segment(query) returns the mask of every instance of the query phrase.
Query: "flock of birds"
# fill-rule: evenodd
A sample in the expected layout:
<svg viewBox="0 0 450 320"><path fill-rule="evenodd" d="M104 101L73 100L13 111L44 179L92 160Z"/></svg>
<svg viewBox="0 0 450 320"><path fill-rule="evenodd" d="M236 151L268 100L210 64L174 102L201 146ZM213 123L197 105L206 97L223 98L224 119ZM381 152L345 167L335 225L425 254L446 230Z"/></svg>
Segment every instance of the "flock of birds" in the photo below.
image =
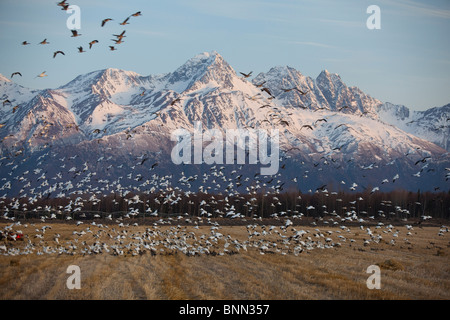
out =
<svg viewBox="0 0 450 320"><path fill-rule="evenodd" d="M0 181L0 191L6 192L13 187L20 191L16 197L10 198L5 194L0 198L0 202L4 226L0 236L9 240L0 245L0 254L9 255L79 254L83 255L100 254L124 255L159 254L168 255L182 253L189 256L234 254L254 250L262 254L291 254L296 255L316 249L338 248L344 245L355 246L370 246L380 243L410 245L414 227L410 225L396 227L378 222L373 228L364 224L374 221L374 216L360 216L353 206L363 198L355 199L348 204L349 209L341 213L322 207L320 217L312 223L313 229L298 227L306 213L298 210L277 210L280 203L279 195L283 190L284 183L280 177L281 173L271 178L257 177L245 177L236 169L228 177L221 166L212 166L209 171L199 175L183 175L175 181L173 175L161 175L157 173L158 162L153 162L144 174L138 172L150 158L146 155L136 158L130 172L113 180L97 175L96 167L103 166L104 170L119 169L123 166L108 162L112 157L103 156L92 162L85 162L81 165L75 165L76 156L61 155L50 150L38 157L35 168L16 174L15 170L28 158L20 159L20 149L15 155L0 157L0 167L9 173L10 179L4 178ZM121 200L127 202L127 211L116 214L97 213L87 218L87 208L98 206L111 193L117 193ZM177 208L183 199L216 192L224 188L225 195L219 199L209 196L208 201L200 200L195 215L188 212L187 207L167 218L167 208ZM267 205L271 211L269 225L260 217L251 217L247 214L255 209L256 199L261 192L270 200ZM218 221L240 220L246 227L246 236L242 238L223 232L224 228ZM287 126L291 124L269 102L259 108L270 108L267 121ZM74 227L70 238L51 231L53 222L63 222ZM119 34L113 34L115 45L108 46L113 52L126 36L124 30ZM358 232L366 234L362 240L355 240L355 231L348 227L346 223L355 223L360 225ZM417 175L427 169L430 157L426 156L416 160L415 165L423 165ZM327 122L327 118L319 118L313 123L303 125L300 129L313 130L318 124ZM149 226L138 226L137 219L143 215L153 219ZM338 194L327 190L327 185L320 185L314 192L334 196ZM271 99L275 97L263 83L255 85ZM139 10L122 21L120 26L127 26L131 18L142 16ZM279 89L286 93L295 90L301 95L309 93L296 87ZM21 219L21 215L34 214L41 226L25 218ZM43 169L46 162L51 163L57 170L52 174ZM144 202L138 194L159 194ZM239 212L236 201L242 201L247 213ZM439 230L438 236L444 236L449 230L444 224ZM69 4L65 0L56 4L64 10L68 10ZM41 204L51 198L60 199L59 204ZM321 222L325 226L334 226L333 230L321 230L317 224ZM332 159L321 158L317 165L333 163ZM393 178L385 179L380 183L395 182L399 177L397 173ZM406 209L395 207L394 213L408 214ZM198 190L191 190L194 181L202 182ZM83 36L76 30L71 30L71 38ZM53 52L53 58L66 54L61 50ZM107 18L101 21L101 28L114 19ZM382 217L392 212L392 208L387 208L387 212L377 212ZM372 170L377 164L373 163L360 169ZM320 209L308 204L306 212ZM88 43L90 49L100 41L93 40ZM23 242L17 240L16 235L24 233ZM253 74L241 72L243 78L248 78ZM352 192L358 187L355 182L349 188ZM119 202L114 198L111 205L119 207ZM430 216L422 215L421 221L429 220ZM248 184L243 193L240 188L244 183ZM48 45L48 40L44 39L39 45ZM450 179L450 168L447 168L446 178ZM35 77L47 77L45 71ZM78 53L87 52L80 45ZM11 77L23 75L19 72L14 72ZM2 106L12 103L6 98ZM370 194L378 191L380 187L374 187ZM171 105L180 102L179 98L172 101ZM338 111L349 108L343 105ZM303 172L303 177L307 178L308 172ZM21 45L30 45L26 40ZM190 199L188 205L195 205Z"/></svg>
<svg viewBox="0 0 450 320"><path fill-rule="evenodd" d="M374 226L362 226L355 229L344 225L345 221L361 218L353 217L339 217L336 213L329 218L337 228L322 229L318 227L306 228L295 226L292 220L301 219L299 215L274 219L282 222L278 224L263 224L256 218L245 225L246 232L240 235L233 235L216 221L204 216L194 217L184 214L172 218L160 219L149 226L140 226L130 218L115 218L107 217L108 223L101 223L97 221L77 221L73 226L72 235L61 234L51 231L53 224L37 225L33 223L17 221L6 225L0 233L13 236L26 231L22 241L16 241L15 237L0 245L0 254L12 256L21 255L83 255L110 254L115 256L162 255L184 254L188 256L237 254L254 250L262 255L269 254L296 255L316 249L336 249L346 245L365 252L364 246L377 251L377 245L399 246L411 250L413 246L411 241L416 233L415 226L408 224L396 227L391 224L386 225L380 222ZM438 236L444 237L450 230L443 224L439 229ZM444 249L431 241L426 249ZM157 212L153 212L152 216L158 216ZM181 225L188 222L191 226Z"/></svg>
<svg viewBox="0 0 450 320"><path fill-rule="evenodd" d="M147 164L150 177L132 171L127 176L111 181L103 177L98 177L93 164L86 162L81 166L70 166L77 156L68 157L48 151L40 157L38 167L13 177L14 166L10 168L11 178L21 184L20 196L11 199L5 195L0 198L3 229L0 234L9 239L0 246L0 255L56 255L61 254L78 255L109 254L121 256L185 254L189 256L237 254L253 250L262 254L296 255L316 249L335 249L347 245L359 250L381 244L406 246L410 249L414 228L420 228L423 221L430 220L431 216L423 215L419 223L408 223L409 211L388 201L383 202L386 209L377 213L377 217L357 209L358 204L365 199L359 197L343 205L344 211L331 210L327 207L301 206L302 196L297 196L295 209L282 210L281 195L284 183L277 176L269 179L255 175L254 184L245 187L245 192L239 191L240 184L251 181L249 177L244 178L240 170L233 170L229 175L224 172L224 166L212 166L209 171L202 174L189 176L184 174L176 181L173 175L158 175L158 163L146 162L149 158L145 155L135 158L134 169ZM126 211L102 212L89 211L107 201L118 210L122 201L126 202ZM263 189L266 201L265 218L252 214L257 208L257 200ZM39 167L46 161L50 161L61 170L52 177ZM230 222L245 225L246 235L235 235L226 227ZM53 223L64 223L69 229L73 228L70 235L61 235L52 231ZM404 225L395 227L391 224L384 225L382 218L405 217ZM314 192L341 201L338 193L328 191L325 184ZM227 186L221 197L214 192L214 186ZM448 227L444 225L439 228L438 236L444 236L448 231ZM11 182L3 180L2 190L11 189ZM126 186L126 180L140 183L138 187ZM197 191L190 185L196 181L202 182ZM96 164L108 161L109 157L99 157ZM320 213L311 221L308 217L310 212ZM21 233L25 234L20 242L14 236ZM44 202L51 196L55 198L56 202ZM113 193L117 194L117 198L107 197ZM31 181L35 181L39 184L32 186ZM366 234L362 239L357 234ZM72 181L66 177L77 178ZM246 212L237 208L246 208Z"/></svg>
<svg viewBox="0 0 450 320"><path fill-rule="evenodd" d="M259 109L269 108L270 109L266 114L264 120L254 123L245 125L246 128L254 129L265 122L274 125L290 126L290 121L289 116L293 114L287 110L282 110L276 106L272 105L270 101L277 97L266 87L264 87L265 81L258 84L253 84L258 88L260 88L261 92L265 92L269 96L263 97L261 93L249 98L252 100L264 99L262 105ZM437 170L429 165L433 160L439 160L448 159L449 152L445 153L434 159L430 156L428 151L423 150L419 147L409 150L400 157L405 158L415 158L414 165L419 166L418 171L411 174L411 176L419 178L426 174L432 174ZM321 165L329 165L338 161L332 156L339 152L346 145L334 146L331 151L322 156L319 160L314 163L314 167ZM327 117L319 116L310 124L302 124L299 130L307 129L312 131L316 129L322 124L328 123ZM386 163L373 162L368 165L361 165L360 169L365 171L380 167L391 166L396 163L396 158ZM389 182L394 183L401 177L397 173L391 177L384 177L380 180L380 184L372 188L371 193L379 191L381 186ZM279 90L283 93L296 91L302 96L308 94L309 90L303 90L295 86L290 88L279 87ZM296 107L306 110L310 108L314 112L321 110L329 110L323 107L310 105L307 107L301 104ZM339 123L332 130L334 131L342 127L342 130L356 130L347 123ZM450 181L450 168L445 168L445 181ZM336 112L342 112L350 108L347 104L337 108ZM252 71L247 73L239 72L245 80L252 76ZM356 183L352 183L348 190L355 191L358 186ZM284 150L286 154L295 149L300 150L298 147L291 147ZM361 111L360 117L369 114L369 111ZM308 171L301 175L305 178L308 177ZM434 186L434 191L440 190L440 186ZM352 162L353 158L349 158L346 163ZM342 180L341 184L346 184ZM335 168L339 169L341 165ZM448 117L446 121L450 120Z"/></svg>
<svg viewBox="0 0 450 320"><path fill-rule="evenodd" d="M114 42L114 45L109 45L110 51L116 51L118 45L124 42L126 30L124 30L119 34L113 34L114 39L110 40ZM142 16L141 11L138 11L125 18L119 25L124 26L130 24L130 18ZM68 0L64 0L57 3L57 7L61 7L61 10L66 11L69 9L70 5L67 1ZM71 30L71 37L76 38L82 36L76 29ZM88 42L89 49L92 49L94 45L98 44L100 42L95 39ZM65 52L61 50L53 51L53 58L55 58L59 55L65 55ZM105 27L106 23L114 20L111 18L106 18L101 21L101 27ZM51 43L46 38L38 43L40 45L47 45ZM36 76L35 78L42 78L48 76L44 70L43 72ZM11 74L11 79L15 76L22 76L22 73L17 71ZM83 46L77 47L79 53L85 53ZM21 43L24 47L25 46L32 44L26 40Z"/></svg>

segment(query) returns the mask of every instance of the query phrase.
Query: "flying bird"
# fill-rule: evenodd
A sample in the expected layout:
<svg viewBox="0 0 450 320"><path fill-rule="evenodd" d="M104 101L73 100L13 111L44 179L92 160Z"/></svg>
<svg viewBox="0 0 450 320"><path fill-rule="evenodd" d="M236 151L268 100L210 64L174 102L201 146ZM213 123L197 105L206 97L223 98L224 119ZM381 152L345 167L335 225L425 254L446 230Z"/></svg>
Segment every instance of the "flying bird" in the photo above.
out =
<svg viewBox="0 0 450 320"><path fill-rule="evenodd" d="M42 44L41 45L49 44L49 42L47 42L47 39L45 39L38 44Z"/></svg>
<svg viewBox="0 0 450 320"><path fill-rule="evenodd" d="M307 91L305 92L296 87L294 87L290 89L281 89L285 92L288 92L292 90L297 90L302 96L308 93L310 91Z"/></svg>
<svg viewBox="0 0 450 320"><path fill-rule="evenodd" d="M57 6L63 7L62 8L62 10L67 10L67 9L69 5L67 2L66 4L67 0L64 0L62 1L58 3L57 2Z"/></svg>
<svg viewBox="0 0 450 320"><path fill-rule="evenodd" d="M250 73L246 74L242 72L239 73L241 74L245 77L243 78L247 78L251 76L252 72L253 71L249 72Z"/></svg>
<svg viewBox="0 0 450 320"><path fill-rule="evenodd" d="M123 39L116 39L118 40L114 39L110 39L113 41L117 44L119 44L123 42L125 42L121 40Z"/></svg>
<svg viewBox="0 0 450 320"><path fill-rule="evenodd" d="M118 50L113 46L109 46L110 50L111 51L113 51Z"/></svg>
<svg viewBox="0 0 450 320"><path fill-rule="evenodd" d="M57 54L60 54L65 55L63 51L55 51L53 55L53 58L55 58Z"/></svg>
<svg viewBox="0 0 450 320"><path fill-rule="evenodd" d="M117 35L113 34L113 36L114 36L121 40L122 38L127 37L123 34L125 34L126 30L123 30L121 34Z"/></svg>
<svg viewBox="0 0 450 320"><path fill-rule="evenodd" d="M333 129L336 129L342 126L348 126L344 123L342 124L340 124Z"/></svg>
<svg viewBox="0 0 450 320"><path fill-rule="evenodd" d="M130 16L136 17L141 16L142 16L141 11L139 11L135 13Z"/></svg>
<svg viewBox="0 0 450 320"><path fill-rule="evenodd" d="M427 159L429 159L432 157L428 156L426 157L425 157L422 159L415 162L415 166L416 165L420 163L425 163Z"/></svg>
<svg viewBox="0 0 450 320"><path fill-rule="evenodd" d="M73 37L77 37L82 35L80 34L79 34L77 30L71 30L72 35L70 36Z"/></svg>
<svg viewBox="0 0 450 320"><path fill-rule="evenodd" d="M177 98L173 100L170 104L172 106L176 104L176 103L181 101L181 99L179 98Z"/></svg>
<svg viewBox="0 0 450 320"><path fill-rule="evenodd" d="M323 118L324 119L319 119L314 122L314 125L316 125L316 123L320 121L324 121L327 122L327 120Z"/></svg>
<svg viewBox="0 0 450 320"><path fill-rule="evenodd" d="M309 91L304 92L296 87L294 88L292 88L298 91L301 95L304 95L308 93Z"/></svg>
<svg viewBox="0 0 450 320"><path fill-rule="evenodd" d="M111 21L114 19L108 18L104 19L103 18L101 25L101 27L105 27L103 26L107 23L105 22Z"/></svg>
<svg viewBox="0 0 450 320"><path fill-rule="evenodd" d="M22 76L20 72L15 72L13 73L12 73L11 77L12 79L14 75L17 75Z"/></svg>
<svg viewBox="0 0 450 320"><path fill-rule="evenodd" d="M305 127L306 128L311 129L309 130L313 130L313 127L310 125L303 125L300 129L300 130Z"/></svg>
<svg viewBox="0 0 450 320"><path fill-rule="evenodd" d="M308 92L304 92L296 87L292 87L294 88L279 88L285 92L289 92L293 90L297 90L301 95L304 95Z"/></svg>
<svg viewBox="0 0 450 320"><path fill-rule="evenodd" d="M79 54L80 53L87 52L85 51L84 51L82 46L78 47Z"/></svg>
<svg viewBox="0 0 450 320"><path fill-rule="evenodd" d="M118 24L122 25L126 25L130 23L128 23L129 17L128 17L122 22Z"/></svg>
<svg viewBox="0 0 450 320"><path fill-rule="evenodd" d="M273 96L269 89L267 88L262 88L261 91L263 91L267 93L271 96L273 97Z"/></svg>
<svg viewBox="0 0 450 320"><path fill-rule="evenodd" d="M29 45L30 43L26 41L24 41L23 40L22 45Z"/></svg>
<svg viewBox="0 0 450 320"><path fill-rule="evenodd" d="M374 192L379 191L379 187L374 187L370 193L371 194L376 193Z"/></svg>
<svg viewBox="0 0 450 320"><path fill-rule="evenodd" d="M91 49L93 44L98 43L98 40L94 40L90 42L89 43L89 48Z"/></svg>
<svg viewBox="0 0 450 320"><path fill-rule="evenodd" d="M35 77L40 77L40 78L48 76L46 73L46 71L45 71L40 74Z"/></svg>

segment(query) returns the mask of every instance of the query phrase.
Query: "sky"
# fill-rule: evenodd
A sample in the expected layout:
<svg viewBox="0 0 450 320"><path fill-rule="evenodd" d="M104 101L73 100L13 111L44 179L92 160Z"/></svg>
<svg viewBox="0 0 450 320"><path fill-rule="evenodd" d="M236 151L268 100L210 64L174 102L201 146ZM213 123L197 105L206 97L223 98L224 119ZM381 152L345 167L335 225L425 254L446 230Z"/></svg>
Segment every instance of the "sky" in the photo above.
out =
<svg viewBox="0 0 450 320"><path fill-rule="evenodd" d="M405 105L413 110L421 110L450 104L450 0L339 0L225 0L110 0L106 1L74 0L67 2L80 8L80 37L73 38L66 21L74 16L57 6L58 0L0 0L0 73L10 79L12 72L21 72L22 77L14 76L12 80L25 87L39 89L59 87L74 79L78 75L110 67L133 71L144 76L172 72L189 59L202 52L217 51L238 72L253 71L253 75L269 71L271 67L287 65L296 69L306 76L316 78L322 70L337 73L348 86L357 86L366 93L382 101ZM373 13L366 13L370 4L380 7L380 29L369 29L366 23ZM112 35L120 33L126 29L125 42L115 46L118 50L110 51L109 46L114 44ZM130 18L127 26L118 24L137 11L141 11L142 16ZM106 18L114 19L101 28L101 21ZM89 43L92 39L100 41L89 50ZM63 51L65 55L52 56L57 49ZM44 70L48 76L43 78L35 77ZM78 53L77 46L83 46L85 53ZM49 45L39 45L46 38ZM20 45L24 41L31 42L26 46Z"/></svg>

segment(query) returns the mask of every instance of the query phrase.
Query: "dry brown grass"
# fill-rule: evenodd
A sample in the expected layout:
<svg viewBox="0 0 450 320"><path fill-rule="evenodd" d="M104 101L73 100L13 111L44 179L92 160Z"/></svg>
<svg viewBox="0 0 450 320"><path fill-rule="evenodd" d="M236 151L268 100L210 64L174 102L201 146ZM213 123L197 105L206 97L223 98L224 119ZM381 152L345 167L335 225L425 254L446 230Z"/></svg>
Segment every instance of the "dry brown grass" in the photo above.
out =
<svg viewBox="0 0 450 320"><path fill-rule="evenodd" d="M384 235L381 243L365 246L361 243L366 236L357 228L351 228L349 235L355 239L355 243L343 242L340 248L306 250L297 256L290 254L285 255L268 253L261 255L258 250L241 251L233 255L211 255L187 256L182 253L167 255L152 255L148 253L137 256L114 256L109 253L94 255L35 255L0 256L0 299L108 299L135 300L146 299L159 300L184 299L199 300L218 299L245 300L250 299L285 300L314 299L450 299L449 236L437 236L439 227L416 228L407 241L403 240L405 232L397 239L396 245L390 244L391 235ZM50 245L54 234L61 233L61 241L71 241L74 226L52 224L52 229L47 231L43 241ZM81 290L69 290L66 286L67 275L66 270L69 265L78 265L81 270ZM366 273L367 267L376 264L381 267L381 290L368 290L366 280L371 275ZM246 240L247 232L243 226L223 227L221 233ZM195 232L209 233L209 228L204 227ZM324 227L320 230L339 230L336 228ZM42 227L38 224L33 229ZM12 243L17 246L24 244Z"/></svg>

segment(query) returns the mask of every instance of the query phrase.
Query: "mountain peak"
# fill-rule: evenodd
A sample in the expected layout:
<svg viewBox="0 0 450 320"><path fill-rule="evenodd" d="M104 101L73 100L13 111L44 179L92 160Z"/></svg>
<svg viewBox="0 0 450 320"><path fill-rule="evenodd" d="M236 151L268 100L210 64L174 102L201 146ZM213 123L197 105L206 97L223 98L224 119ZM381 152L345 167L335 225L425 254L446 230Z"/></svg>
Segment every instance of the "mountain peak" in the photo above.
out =
<svg viewBox="0 0 450 320"><path fill-rule="evenodd" d="M335 73L330 73L327 69L323 69L317 78L324 78L333 79L337 79L341 80L341 78L339 74Z"/></svg>
<svg viewBox="0 0 450 320"><path fill-rule="evenodd" d="M221 58L223 59L221 55L216 51L213 50L208 52L206 51L198 54L189 60L197 60L214 59Z"/></svg>
<svg viewBox="0 0 450 320"><path fill-rule="evenodd" d="M122 75L130 77L139 77L141 76L137 73L133 71L128 71L120 69L114 68L109 68L101 70L103 76L115 76Z"/></svg>
<svg viewBox="0 0 450 320"><path fill-rule="evenodd" d="M232 88L232 77L236 77L236 74L232 67L226 62L220 54L215 51L210 52L204 52L197 55L190 59L172 73L169 76L168 82L173 90L180 92L191 89L198 89L201 84L205 84L212 83L220 87L227 88Z"/></svg>
<svg viewBox="0 0 450 320"><path fill-rule="evenodd" d="M327 70L325 68L319 75L316 79L316 81L320 88L323 89L331 90L338 89L341 87L346 87L345 83L344 83L338 73L331 73Z"/></svg>

